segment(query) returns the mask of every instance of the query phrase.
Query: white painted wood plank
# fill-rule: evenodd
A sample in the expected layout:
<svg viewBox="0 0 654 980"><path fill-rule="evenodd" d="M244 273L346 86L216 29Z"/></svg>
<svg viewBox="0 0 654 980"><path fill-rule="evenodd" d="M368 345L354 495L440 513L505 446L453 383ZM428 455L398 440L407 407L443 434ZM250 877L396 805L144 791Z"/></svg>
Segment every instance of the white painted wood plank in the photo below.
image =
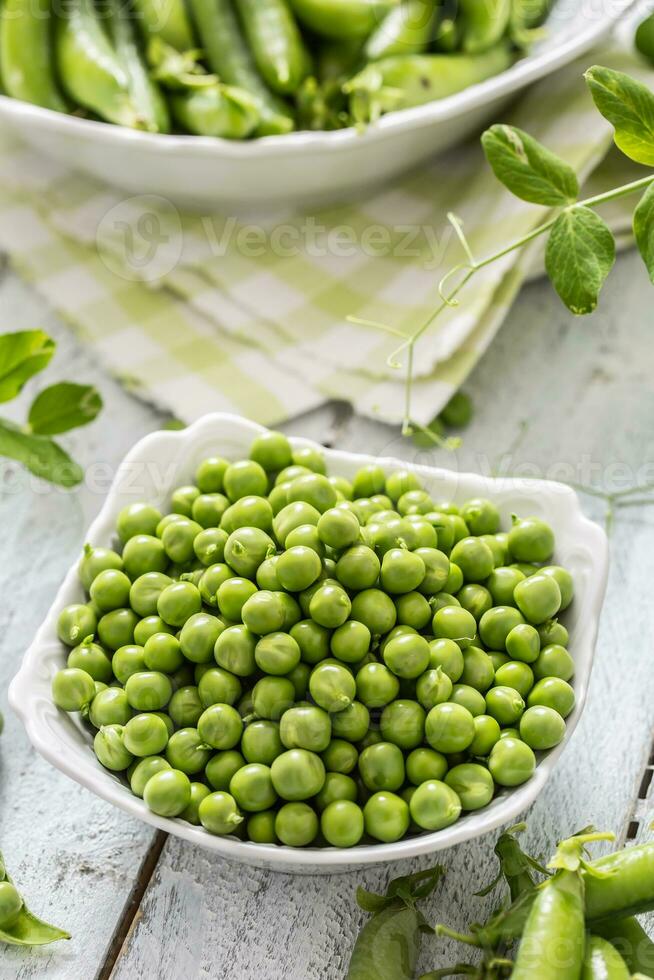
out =
<svg viewBox="0 0 654 980"><path fill-rule="evenodd" d="M530 465L536 475L552 475L587 483L615 483L621 476L614 464L627 464L626 480L634 484L654 462L651 421L654 416L654 396L643 352L651 349L651 293L636 255L623 256L600 313L587 320L572 320L543 283L526 289L497 340L467 386L476 399L477 417L457 455L421 454L421 462L494 471L504 458L505 471ZM382 887L389 877L427 864L426 860L342 876L295 878L242 867L169 839L132 933L114 973L115 980L222 977L278 980L336 980L342 976L362 917L352 900L356 883ZM652 608L649 599L651 556L654 545L654 507L620 511L613 527L611 576L588 707L559 768L529 816L530 830L525 842L537 852L548 852L554 840L589 822L620 832L629 817L654 724L654 675L651 669ZM491 837L437 856L450 868L446 882L428 906L429 914L459 928L491 906L471 896L494 872ZM338 447L416 458L416 450L385 426L355 420L338 441ZM425 969L459 959L461 951L433 940L426 943L421 965ZM588 497L587 512L602 520L602 504ZM578 469L583 456L587 473Z"/></svg>
<svg viewBox="0 0 654 980"><path fill-rule="evenodd" d="M88 980L95 975L125 904L138 868L152 837L151 829L125 816L49 767L31 748L21 724L7 709L6 688L68 568L80 552L85 528L102 503L104 482L134 440L157 426L158 416L126 393L94 364L93 360L36 297L10 273L0 282L0 331L42 327L58 339L60 347L49 369L36 383L46 385L62 379L97 383L106 403L99 421L65 439L65 444L93 478L81 489L66 493L39 483L14 464L0 460L0 526L2 530L0 577L0 708L5 716L5 729L0 741L0 844L8 867L33 911L74 933L72 941L32 951L2 946L0 973L1 980ZM28 399L23 397L18 415L14 406L1 406L22 418Z"/></svg>

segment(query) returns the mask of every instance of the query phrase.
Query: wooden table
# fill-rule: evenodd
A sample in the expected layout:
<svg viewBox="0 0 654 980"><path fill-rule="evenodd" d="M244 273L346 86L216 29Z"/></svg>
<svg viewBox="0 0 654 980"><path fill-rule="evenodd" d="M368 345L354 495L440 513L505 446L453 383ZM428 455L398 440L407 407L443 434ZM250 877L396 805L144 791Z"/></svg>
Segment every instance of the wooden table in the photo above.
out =
<svg viewBox="0 0 654 980"><path fill-rule="evenodd" d="M160 425L161 416L122 390L36 296L7 271L0 283L1 330L44 326L61 344L49 375L96 382L107 406L97 423L74 434L67 443L87 469L87 486L70 494L44 487L13 465L4 465L0 506L3 560L0 566L0 704L7 721L0 743L0 838L7 863L33 910L71 930L74 939L36 952L2 948L0 978L154 980L332 980L343 977L354 938L364 918L353 901L356 883L382 888L390 877L408 870L407 864L330 877L293 877L239 866L161 834L117 811L48 766L30 747L20 723L6 711L6 687L67 569L80 551L87 525L100 506L112 471L132 442ZM468 384L478 413L457 454L421 453L422 461L490 472L542 475L596 487L623 489L654 482L654 414L652 293L639 260L633 252L620 258L596 316L574 321L543 282L525 288L502 331ZM654 508L651 494L635 493L615 510L611 531L612 567L588 705L579 727L548 786L529 814L528 845L547 853L555 840L591 822L624 838L644 838L653 809L648 797L654 721L653 601ZM472 893L494 875L493 835L438 855L449 870L445 881L425 909L429 918L462 927L486 908ZM333 405L287 424L286 430L346 449L414 457L417 451L391 428L353 417L347 406ZM460 951L428 939L420 965L424 970L456 960ZM606 508L603 499L587 494L582 498L587 514L603 522Z"/></svg>

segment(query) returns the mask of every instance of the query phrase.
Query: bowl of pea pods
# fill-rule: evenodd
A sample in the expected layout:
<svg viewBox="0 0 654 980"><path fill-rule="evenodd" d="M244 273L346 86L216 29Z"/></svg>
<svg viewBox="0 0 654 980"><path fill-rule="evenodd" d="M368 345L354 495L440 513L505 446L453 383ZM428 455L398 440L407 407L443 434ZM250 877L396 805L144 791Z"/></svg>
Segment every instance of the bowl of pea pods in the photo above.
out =
<svg viewBox="0 0 654 980"><path fill-rule="evenodd" d="M552 6L549 0L260 0L6 0L0 11L0 120L45 155L133 194L158 194L180 207L250 209L319 205L355 198L478 130L524 86L557 70L607 36L630 0L614 0L593 11L581 0Z"/></svg>

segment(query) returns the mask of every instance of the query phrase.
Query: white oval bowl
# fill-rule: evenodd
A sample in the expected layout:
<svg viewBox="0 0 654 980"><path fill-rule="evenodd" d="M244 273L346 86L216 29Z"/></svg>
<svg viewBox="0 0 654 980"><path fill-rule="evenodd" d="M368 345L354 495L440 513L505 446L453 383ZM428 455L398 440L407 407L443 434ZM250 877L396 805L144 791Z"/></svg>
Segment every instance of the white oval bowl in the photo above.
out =
<svg viewBox="0 0 654 980"><path fill-rule="evenodd" d="M410 837L395 843L357 846L351 849L323 848L296 849L275 845L263 845L213 835L184 821L159 817L149 810L143 800L133 795L125 782L102 767L94 755L90 733L76 717L57 710L51 699L51 682L55 672L65 665L66 651L56 636L56 621L62 607L85 599L75 565L70 569L9 690L9 703L22 721L33 745L52 765L100 797L153 826L239 862L291 873L334 873L374 863L394 861L434 852L477 837L513 820L536 800L576 727L586 698L608 569L608 542L602 529L583 516L576 493L570 488L552 481L497 479L410 464L397 460L324 449L329 471L350 478L360 466L373 461L389 472L402 466L418 472L435 498L460 502L474 496L487 496L497 504L506 528L512 513L540 515L554 527L557 543L555 559L569 568L575 578L575 600L565 615L577 671L573 682L577 705L567 720L566 738L553 751L540 755L533 779L514 790L502 790L485 809L468 814L446 830ZM115 545L115 520L122 506L131 501L144 499L165 508L172 488L191 482L198 463L211 453L242 459L262 427L233 415L217 413L203 417L185 430L156 432L139 441L120 465L103 507L87 533L86 540L95 545ZM314 445L306 439L292 439L293 445Z"/></svg>
<svg viewBox="0 0 654 980"><path fill-rule="evenodd" d="M345 200L371 190L407 169L448 148L480 128L521 89L576 59L606 37L631 0L559 0L547 23L551 34L536 46L532 53L501 74L452 96L417 108L390 113L361 133L351 128L335 132L304 132L239 142L203 137L150 134L69 116L0 96L0 120L17 130L22 138L45 155L135 195L159 195L180 206L203 210L230 207L239 211L315 205Z"/></svg>

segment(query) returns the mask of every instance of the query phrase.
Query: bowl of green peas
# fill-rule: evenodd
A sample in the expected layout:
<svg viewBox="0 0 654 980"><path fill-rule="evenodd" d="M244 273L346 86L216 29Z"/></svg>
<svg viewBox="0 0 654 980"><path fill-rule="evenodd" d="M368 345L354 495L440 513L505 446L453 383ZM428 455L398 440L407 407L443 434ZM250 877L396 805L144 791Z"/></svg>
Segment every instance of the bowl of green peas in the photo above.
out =
<svg viewBox="0 0 654 980"><path fill-rule="evenodd" d="M0 119L46 156L135 194L159 195L184 207L278 208L285 205L316 205L360 195L478 130L521 89L583 54L608 34L630 0L611 0L600 9L584 2L551 4L551 0L443 0L130 0L65 0L9 0L0 7Z"/></svg>
<svg viewBox="0 0 654 980"><path fill-rule="evenodd" d="M479 836L513 819L537 798L577 723L585 702L607 572L607 541L603 531L583 516L575 492L559 483L491 478L324 449L304 439L291 439L234 416L213 413L181 431L155 433L140 441L123 461L100 513L10 687L9 698L36 749L59 770L134 817L236 860L297 873L328 872L435 851Z"/></svg>

